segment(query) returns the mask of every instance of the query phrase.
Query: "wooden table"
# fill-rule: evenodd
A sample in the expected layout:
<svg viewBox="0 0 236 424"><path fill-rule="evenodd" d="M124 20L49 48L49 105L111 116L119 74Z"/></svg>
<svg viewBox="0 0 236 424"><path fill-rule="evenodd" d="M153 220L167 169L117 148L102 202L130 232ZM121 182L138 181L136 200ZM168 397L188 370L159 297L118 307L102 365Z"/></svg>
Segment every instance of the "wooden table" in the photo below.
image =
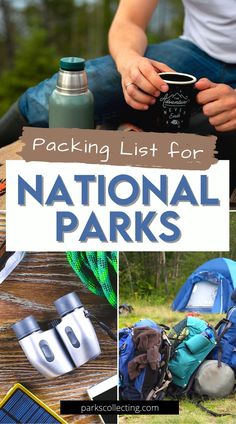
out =
<svg viewBox="0 0 236 424"><path fill-rule="evenodd" d="M0 179L5 179L6 177L6 160L19 160L22 158L18 155L22 151L23 143L19 140L15 142L0 149ZM0 210L5 210L6 208L6 196L4 195L0 197Z"/></svg>
<svg viewBox="0 0 236 424"><path fill-rule="evenodd" d="M116 327L116 311L102 298L91 294L81 283L67 262L64 253L27 253L23 260L7 279L0 286L0 397L1 399L15 382L20 382L54 410L59 413L60 400L67 400L71 399L82 400L88 399L86 391L90 386L117 373L117 353L116 344L95 323L95 328L101 345L102 355L96 359L89 362L80 368L64 376L49 380L40 375L31 365L26 358L11 328L12 324L32 314L42 323L57 317L52 301L72 291L77 291L85 307L97 316L101 320L109 324L115 331ZM95 424L101 423L98 416L63 416L68 423ZM4 238L5 226L5 221L3 213L0 219L0 238Z"/></svg>

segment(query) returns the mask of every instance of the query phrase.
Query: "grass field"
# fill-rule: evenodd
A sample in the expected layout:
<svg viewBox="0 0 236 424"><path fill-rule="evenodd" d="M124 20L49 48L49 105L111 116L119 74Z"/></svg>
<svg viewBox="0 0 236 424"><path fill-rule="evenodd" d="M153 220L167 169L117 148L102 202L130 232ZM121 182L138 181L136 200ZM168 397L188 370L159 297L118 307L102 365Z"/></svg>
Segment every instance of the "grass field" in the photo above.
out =
<svg viewBox="0 0 236 424"><path fill-rule="evenodd" d="M168 424L220 424L226 423L227 424L236 423L236 395L232 394L229 398L208 401L204 402L204 406L218 413L230 413L235 416L214 417L203 411L188 400L180 400L180 416L175 416L167 415L163 416L149 415L143 415L138 417L134 416L120 416L120 424L157 424L161 423ZM170 305L154 306L150 306L150 303L144 303L141 305L139 301L135 303L130 300L130 302L134 308L134 312L125 316L120 314L119 326L120 328L130 326L141 318L150 318L159 323L165 324L171 327L185 317L185 313L177 313L170 310ZM218 315L204 315L199 316L202 318L211 324L214 325L224 316Z"/></svg>

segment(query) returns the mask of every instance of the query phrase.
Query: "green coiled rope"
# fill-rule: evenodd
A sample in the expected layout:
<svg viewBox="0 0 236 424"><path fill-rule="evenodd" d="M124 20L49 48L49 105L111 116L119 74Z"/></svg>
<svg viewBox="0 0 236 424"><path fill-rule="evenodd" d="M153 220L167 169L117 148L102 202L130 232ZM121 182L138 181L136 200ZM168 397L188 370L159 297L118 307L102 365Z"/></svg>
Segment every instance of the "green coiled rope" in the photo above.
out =
<svg viewBox="0 0 236 424"><path fill-rule="evenodd" d="M88 252L66 252L67 260L84 285L93 293L100 296L104 296L115 309L117 306L116 283L117 285L117 252L110 252L90 251Z"/></svg>

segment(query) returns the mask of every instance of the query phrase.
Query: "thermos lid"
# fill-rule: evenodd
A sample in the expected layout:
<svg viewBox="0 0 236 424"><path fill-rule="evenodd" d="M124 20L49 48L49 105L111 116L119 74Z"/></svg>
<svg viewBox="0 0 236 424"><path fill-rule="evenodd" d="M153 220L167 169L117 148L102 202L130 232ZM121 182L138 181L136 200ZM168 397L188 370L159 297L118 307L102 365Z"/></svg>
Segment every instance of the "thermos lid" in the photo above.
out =
<svg viewBox="0 0 236 424"><path fill-rule="evenodd" d="M78 295L74 292L72 292L58 299L54 302L54 304L59 315L62 317L67 314L73 311L74 309L79 308L83 306Z"/></svg>
<svg viewBox="0 0 236 424"><path fill-rule="evenodd" d="M12 326L12 328L16 335L18 339L19 340L20 340L29 335L32 334L32 333L40 330L40 327L37 321L34 317L34 316L31 315L16 323Z"/></svg>
<svg viewBox="0 0 236 424"><path fill-rule="evenodd" d="M83 58L73 57L66 57L60 59L60 67L62 70L73 71L83 71L85 68L85 61Z"/></svg>

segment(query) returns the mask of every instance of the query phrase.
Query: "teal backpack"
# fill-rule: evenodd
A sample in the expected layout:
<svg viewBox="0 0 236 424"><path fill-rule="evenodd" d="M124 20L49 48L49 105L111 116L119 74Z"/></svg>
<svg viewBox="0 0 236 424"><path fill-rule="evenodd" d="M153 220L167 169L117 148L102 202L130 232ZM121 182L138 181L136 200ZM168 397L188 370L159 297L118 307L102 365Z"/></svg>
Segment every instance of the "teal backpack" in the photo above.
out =
<svg viewBox="0 0 236 424"><path fill-rule="evenodd" d="M203 320L195 317L189 316L174 327L168 337L172 344L172 352L168 367L172 375L172 390L174 385L180 391L186 392L186 391L192 380L195 374L195 372L208 355L214 348L217 343L215 339L215 332L214 328L210 326Z"/></svg>

